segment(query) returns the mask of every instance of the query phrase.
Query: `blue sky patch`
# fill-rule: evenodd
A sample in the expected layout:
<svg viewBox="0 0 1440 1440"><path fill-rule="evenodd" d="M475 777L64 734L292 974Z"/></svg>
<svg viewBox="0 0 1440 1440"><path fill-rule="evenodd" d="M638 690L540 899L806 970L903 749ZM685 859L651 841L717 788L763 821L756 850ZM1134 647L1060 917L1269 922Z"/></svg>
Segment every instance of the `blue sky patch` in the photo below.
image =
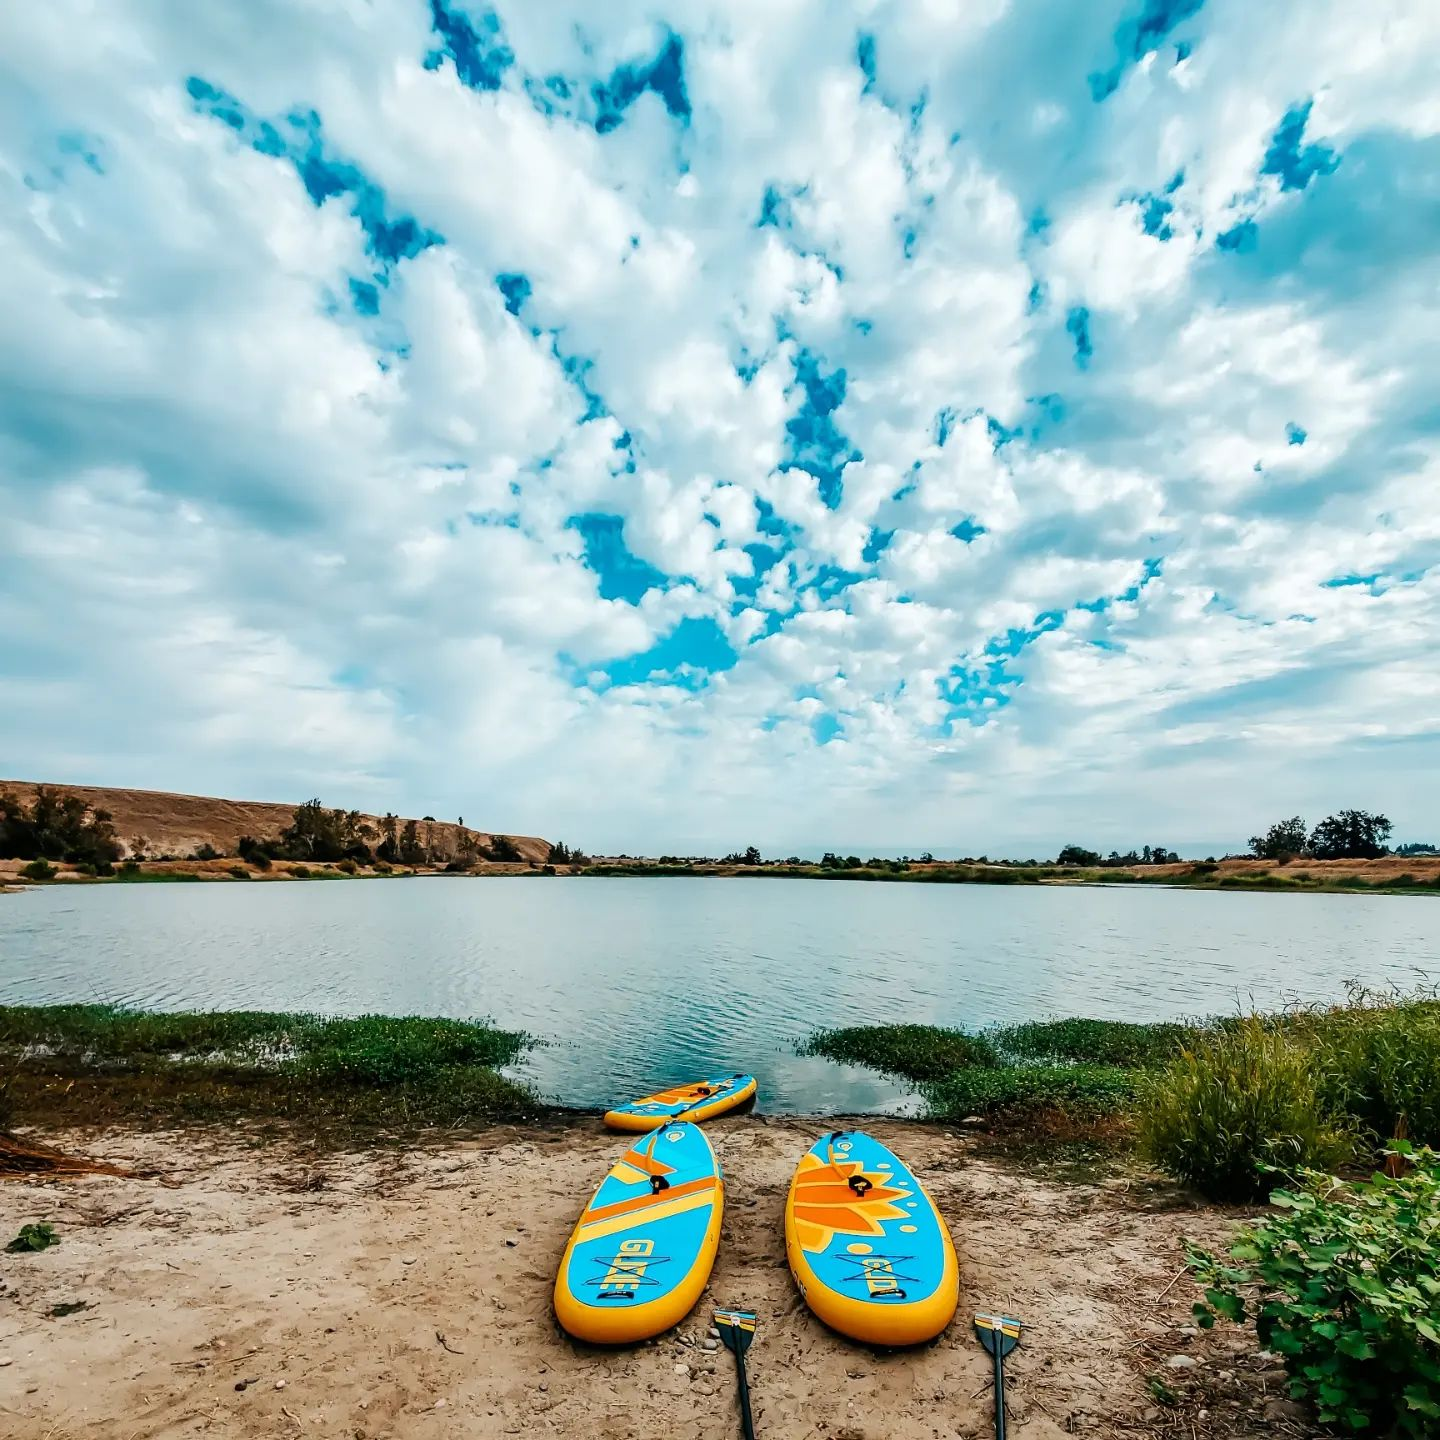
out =
<svg viewBox="0 0 1440 1440"><path fill-rule="evenodd" d="M680 621L674 630L641 653L614 660L601 667L613 685L641 684L658 672L672 676L676 683L691 689L701 688L710 674L722 672L733 667L739 657L715 621L708 618L689 617Z"/></svg>
<svg viewBox="0 0 1440 1440"><path fill-rule="evenodd" d="M782 470L803 469L816 477L822 502L832 510L839 505L843 489L843 469L850 461L863 458L837 426L833 416L844 400L846 392L846 372L842 367L826 374L818 357L803 348L795 358L795 382L803 391L802 404L787 423L788 452L781 465Z"/></svg>
<svg viewBox="0 0 1440 1440"><path fill-rule="evenodd" d="M667 30L666 37L654 59L644 64L628 64L618 67L607 81L594 83L592 93L596 108L594 126L599 134L607 134L619 126L630 106L647 91L653 92L661 99L668 113L682 125L689 125L691 109L684 76L684 42L675 32Z"/></svg>
<svg viewBox="0 0 1440 1440"><path fill-rule="evenodd" d="M829 712L818 716L812 721L811 728L813 738L817 746L825 746L842 734L842 724L839 718Z"/></svg>
<svg viewBox="0 0 1440 1440"><path fill-rule="evenodd" d="M479 91L491 91L501 88L506 71L514 64L514 53L505 41L503 26L494 11L484 11L475 22L446 0L430 0L433 29L442 39L442 45L427 56L425 62L426 69L437 69L446 57L452 60L458 77L468 88Z"/></svg>
<svg viewBox="0 0 1440 1440"><path fill-rule="evenodd" d="M1308 438L1308 432L1301 426L1292 420L1286 424L1286 436L1288 444L1292 446L1303 446Z"/></svg>
<svg viewBox="0 0 1440 1440"><path fill-rule="evenodd" d="M1322 143L1304 144L1304 134L1314 101L1307 100L1288 110L1269 145L1260 174L1278 177L1282 191L1304 190L1313 178L1332 174L1340 162L1340 156L1330 147Z"/></svg>
<svg viewBox="0 0 1440 1440"><path fill-rule="evenodd" d="M443 242L443 236L418 222L413 216L389 211L384 191L365 176L359 168L327 151L320 116L313 110L295 109L278 122L262 120L233 96L197 76L191 76L186 87L197 110L224 123L261 154L291 161L312 202L318 206L334 197L348 196L351 212L365 231L369 252L380 263L381 273L374 278L383 286L390 266Z"/></svg>
<svg viewBox="0 0 1440 1440"><path fill-rule="evenodd" d="M665 586L667 578L663 573L633 554L624 543L622 516L602 513L587 513L571 517L567 524L583 537L585 564L597 574L601 598L637 604L650 589Z"/></svg>
<svg viewBox="0 0 1440 1440"><path fill-rule="evenodd" d="M532 292L531 282L526 275L516 272L504 272L496 276L496 284L502 294L507 311L517 317Z"/></svg>
<svg viewBox="0 0 1440 1440"><path fill-rule="evenodd" d="M1066 321L1066 329L1074 343L1074 362L1078 368L1086 370L1093 355L1093 344L1090 327L1090 313L1087 307L1078 306L1072 308L1068 313Z"/></svg>
<svg viewBox="0 0 1440 1440"><path fill-rule="evenodd" d="M1248 253L1255 250L1258 236L1258 226L1253 218L1245 218L1216 236L1215 245L1218 251Z"/></svg>
<svg viewBox="0 0 1440 1440"><path fill-rule="evenodd" d="M1124 21L1115 31L1116 60L1110 70L1088 76L1091 98L1098 103L1106 99L1117 90L1126 71L1136 62L1157 48L1181 23L1196 16L1203 8L1204 0L1145 0L1138 15ZM1186 58L1190 52L1188 44L1179 59Z"/></svg>

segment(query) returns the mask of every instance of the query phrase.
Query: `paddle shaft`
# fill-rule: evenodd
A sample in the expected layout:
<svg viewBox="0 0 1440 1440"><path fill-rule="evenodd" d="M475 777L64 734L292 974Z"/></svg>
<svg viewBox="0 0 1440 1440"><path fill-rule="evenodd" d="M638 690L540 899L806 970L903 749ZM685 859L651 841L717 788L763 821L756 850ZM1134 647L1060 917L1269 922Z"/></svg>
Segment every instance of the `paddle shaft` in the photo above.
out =
<svg viewBox="0 0 1440 1440"><path fill-rule="evenodd" d="M1004 1391L1004 1365L1002 1347L998 1343L993 1353L994 1371L995 1423L996 1440L1006 1440L1005 1396Z"/></svg>
<svg viewBox="0 0 1440 1440"><path fill-rule="evenodd" d="M737 1351L735 1355L737 1367L738 1386L741 1411L742 1433L745 1440L755 1440L755 1436L746 1368L743 1354Z"/></svg>

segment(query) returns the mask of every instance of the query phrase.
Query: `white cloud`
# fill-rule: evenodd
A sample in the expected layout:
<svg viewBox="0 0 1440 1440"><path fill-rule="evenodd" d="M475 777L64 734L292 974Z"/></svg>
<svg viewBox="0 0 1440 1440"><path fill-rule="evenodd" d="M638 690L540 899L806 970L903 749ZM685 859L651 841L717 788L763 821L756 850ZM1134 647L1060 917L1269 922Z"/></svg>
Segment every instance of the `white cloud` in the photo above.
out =
<svg viewBox="0 0 1440 1440"><path fill-rule="evenodd" d="M1302 15L1216 0L1139 58L1102 7L880 0L500 7L499 89L472 89L421 0L202 7L181 26L156 7L61 0L0 16L0 653L11 697L0 738L14 773L484 815L484 823L618 848L823 847L1043 851L1062 841L1235 845L1267 812L1369 802L1420 832L1434 803L1440 518L1432 173L1440 113L1430 70L1440 19L1400 0L1364 10L1333 0ZM640 88L605 134L592 121L620 66ZM409 217L436 239L380 255L375 226ZM676 73L642 84L673 31L684 47ZM486 47L486 10L468 0L451 8ZM1094 101L1087 77L1109 72L1114 93Z"/></svg>

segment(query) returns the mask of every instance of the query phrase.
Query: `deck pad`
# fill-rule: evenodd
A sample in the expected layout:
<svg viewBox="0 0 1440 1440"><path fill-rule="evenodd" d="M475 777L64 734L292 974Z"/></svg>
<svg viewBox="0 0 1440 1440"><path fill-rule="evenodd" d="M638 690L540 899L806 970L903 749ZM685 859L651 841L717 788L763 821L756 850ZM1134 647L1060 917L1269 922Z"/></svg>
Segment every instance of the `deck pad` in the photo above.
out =
<svg viewBox="0 0 1440 1440"><path fill-rule="evenodd" d="M723 1211L723 1172L708 1140L696 1125L680 1120L631 1142L600 1184L579 1219L562 1258L555 1289L556 1316L571 1336L594 1343L631 1343L660 1333L681 1321L699 1299L713 1266Z"/></svg>
<svg viewBox="0 0 1440 1440"><path fill-rule="evenodd" d="M906 1165L887 1148L861 1131L826 1134L802 1157L792 1181L785 1212L787 1253L796 1283L812 1312L837 1331L871 1344L893 1346L919 1343L937 1336L953 1318L958 1302L958 1270L951 1237L931 1198Z"/></svg>
<svg viewBox="0 0 1440 1440"><path fill-rule="evenodd" d="M677 1086L614 1108L605 1114L604 1123L611 1128L639 1132L652 1130L676 1118L698 1123L741 1106L754 1097L756 1090L755 1078L745 1074L729 1074L692 1084Z"/></svg>

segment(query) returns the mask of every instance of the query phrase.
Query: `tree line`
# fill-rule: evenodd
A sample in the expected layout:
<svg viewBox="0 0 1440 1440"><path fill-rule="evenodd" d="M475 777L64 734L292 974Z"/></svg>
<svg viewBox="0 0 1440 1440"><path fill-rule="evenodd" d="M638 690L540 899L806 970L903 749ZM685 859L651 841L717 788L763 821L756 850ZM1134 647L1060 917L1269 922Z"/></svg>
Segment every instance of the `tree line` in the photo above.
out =
<svg viewBox="0 0 1440 1440"><path fill-rule="evenodd" d="M525 858L512 836L496 834L485 844L461 822L453 845L435 831L433 817L403 821L388 812L376 824L356 810L327 809L317 797L294 808L291 822L277 837L240 836L234 851L255 869L268 869L275 860L363 865L440 866L459 871L481 862L520 863ZM110 812L47 786L38 786L29 805L10 792L0 792L0 859L19 859L31 862L64 861L107 876L125 852ZM558 841L550 846L546 863L570 865L589 863L581 851ZM189 857L165 856L155 858L224 859L226 852L205 841ZM131 859L142 858L151 847L147 837L137 836L129 841Z"/></svg>
<svg viewBox="0 0 1440 1440"><path fill-rule="evenodd" d="M1299 815L1272 824L1265 832L1250 838L1249 844L1254 856L1284 862L1301 857L1326 860L1379 858L1390 852L1384 843L1393 830L1392 822L1384 815L1348 808L1326 818L1310 829ZM1401 846L1401 853L1422 854L1434 849L1429 846Z"/></svg>

